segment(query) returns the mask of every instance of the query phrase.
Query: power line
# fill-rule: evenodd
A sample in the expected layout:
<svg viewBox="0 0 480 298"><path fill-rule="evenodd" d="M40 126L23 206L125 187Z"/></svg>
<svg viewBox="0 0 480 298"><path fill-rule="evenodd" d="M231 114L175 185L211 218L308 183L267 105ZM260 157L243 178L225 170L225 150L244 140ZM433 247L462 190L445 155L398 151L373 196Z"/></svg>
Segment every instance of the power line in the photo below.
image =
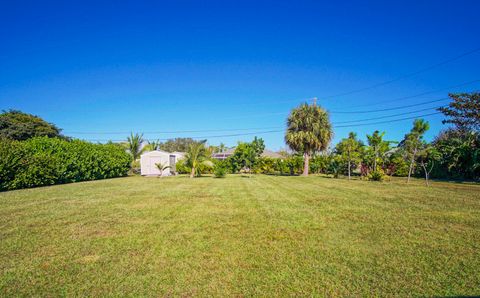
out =
<svg viewBox="0 0 480 298"><path fill-rule="evenodd" d="M412 77L439 67L458 60L467 56L480 52L480 47L479 47L443 61L437 63L416 71L400 76L396 78L364 87L345 92L324 96L319 97L318 100L324 99L328 99L336 97L340 97L366 91L380 87L386 85L408 78ZM402 99L412 98L437 92L452 88L458 87L474 83L480 81L480 80L473 81L433 91L424 93L417 95L411 97L401 98ZM238 105L261 105L272 104L270 103L262 102L256 103L241 103ZM298 102L299 100L283 100L284 101L275 101L274 103ZM314 99L317 99L317 96L312 98L304 99L300 100L301 101L306 101Z"/></svg>
<svg viewBox="0 0 480 298"><path fill-rule="evenodd" d="M210 132L215 132L238 131L243 131L261 129L274 129L279 127L266 127L260 128L256 127L258 128L245 128L223 129L217 129L195 130L189 130L167 131L149 131L143 132L141 133L148 134L164 134L183 133L187 133ZM102 135L125 134L129 134L133 131L128 131L119 132L121 131L111 132L91 132L71 131L67 131L68 133L75 134L83 134Z"/></svg>
<svg viewBox="0 0 480 298"><path fill-rule="evenodd" d="M365 87L357 89L352 90L347 92L339 93L327 96L321 97L320 98L326 99L354 94L373 89L404 79L409 78L436 68L455 61L467 56L468 56L480 51L480 48L477 48L466 52L454 57L440 62L426 67L422 69L403 75L393 79L378 83Z"/></svg>
<svg viewBox="0 0 480 298"><path fill-rule="evenodd" d="M480 80L475 80L431 91L421 93L409 96L401 97L391 100L365 105L353 106L354 107L359 107L376 105L399 101L402 100L414 98L438 92L479 82ZM449 99L448 97L440 99L409 105L383 109L359 111L328 111L332 114L360 114L380 112L400 109L423 105ZM222 129L200 130L157 131L145 132L146 134L155 133L162 134L185 133L208 132L233 131L237 131L257 129L267 129L265 128L237 128L235 129ZM253 118L263 118L271 116L287 115L289 112L276 112L274 113L267 113L245 116L222 118L219 120L233 120ZM90 132L80 131L69 131L67 130L64 132L74 134L106 135L121 134L128 134L132 131L99 132L91 131Z"/></svg>
<svg viewBox="0 0 480 298"><path fill-rule="evenodd" d="M280 129L278 130L260 131L247 133L231 134L220 135L200 136L196 136L190 137L188 138L195 139L200 139L200 140L213 138L228 137L242 136L251 135L265 134L272 133L281 132L284 130ZM126 140L120 140L100 139L89 139L87 140L94 141L108 141L121 142ZM171 138L152 138L150 139L144 139L148 141L153 140L165 141L173 139Z"/></svg>
<svg viewBox="0 0 480 298"><path fill-rule="evenodd" d="M374 110L353 111L331 111L331 113L340 114L356 114L371 113L388 111L395 110L403 109L411 107L419 106L442 101L449 99L450 98L441 98L443 99L439 99L420 103L395 107L391 108L380 109Z"/></svg>
<svg viewBox="0 0 480 298"><path fill-rule="evenodd" d="M161 134L188 133L211 132L217 132L240 131L257 130L274 129L278 129L279 127L276 126L272 127L268 127L244 128L222 129L191 130L163 131L156 131L142 132L145 134ZM358 111L351 112L344 111L332 112L330 113L345 114L357 114L381 112L394 110L398 110L402 109L434 103L442 101L449 99L450 98L443 98L441 99L433 100L410 105L401 106L390 108L385 109ZM76 134L95 135L126 135L132 132L131 131L101 132L72 131L71 131L66 130L66 133ZM351 120L353 121L336 122L338 123L361 122L370 120L387 118L392 117L428 110L433 108L429 108L420 110L407 112L367 119Z"/></svg>
<svg viewBox="0 0 480 298"><path fill-rule="evenodd" d="M381 105L387 103L395 102L403 100L415 98L439 92L472 84L480 82L480 78L476 80L474 80L442 88L408 96L401 97L390 100L368 104L363 105L351 106L352 107L361 107L366 106ZM231 117L221 118L221 120L233 120L255 118L262 118L271 116L282 115L286 115L289 113L283 112L277 112L273 113L267 113L245 116ZM329 111L330 113L335 114L343 114L347 112L341 111ZM374 112L387 111L390 109L382 109L378 110L373 110L368 112ZM426 103L437 102L435 101L430 101L421 104L428 104ZM368 111L362 111L358 113L365 113ZM448 98L444 98L441 100L450 99ZM348 112L349 113L357 113L355 112ZM410 105L405 107L411 107Z"/></svg>
<svg viewBox="0 0 480 298"><path fill-rule="evenodd" d="M439 92L469 85L480 82L480 79L464 82L454 85L437 89L416 94L415 95L405 96L390 100L386 101L372 103L353 106L350 107L359 107L377 105L381 105L387 103L395 102L401 100L410 99L432 94ZM326 97L316 97L300 99L288 101L289 100L278 101L267 103L243 103L237 105L263 105L275 103L298 102L304 102L311 101L316 103L320 100L329 98L328 96ZM236 117L234 118L221 118L224 119L242 119L246 117ZM263 115L277 115L280 113L268 113ZM254 117L261 117L262 115L263 114L259 114ZM480 52L480 48L476 50Z"/></svg>
<svg viewBox="0 0 480 298"><path fill-rule="evenodd" d="M196 139L210 139L214 138L233 137L238 136L257 135L274 133L283 132L285 129L276 129L278 130L261 131L245 133L231 134L218 135L198 136L194 136L189 138ZM441 111L432 113L402 118L385 121L376 122L360 124L333 126L334 128L355 127L360 126L364 126L396 122L430 116L434 115L441 114ZM97 142L109 141L118 142L122 142L126 140L97 139L87 139L90 141ZM145 139L148 141L153 140L166 141L172 138L152 138L150 139Z"/></svg>
<svg viewBox="0 0 480 298"><path fill-rule="evenodd" d="M414 116L412 117L408 117L397 119L385 121L375 122L370 123L358 124L348 125L334 126L335 128L350 127L364 126L380 124L395 122L403 121L405 120L416 119L422 117L426 117L434 115L441 114L441 112L434 112L436 113L431 113L427 114Z"/></svg>
<svg viewBox="0 0 480 298"><path fill-rule="evenodd" d="M332 124L335 124L352 123L369 121L382 119L399 116L421 112L439 108L445 106L441 106L437 107L432 107L413 111L401 113L397 113L397 114L383 116L365 119L356 120L342 121L336 122Z"/></svg>
<svg viewBox="0 0 480 298"><path fill-rule="evenodd" d="M421 93L409 96L401 97L394 99L386 101L379 102L367 104L352 106L353 108L360 107L376 105L381 105L387 103L395 102L401 100L409 99L419 97L426 95L433 94L442 91L448 90L454 88L461 87L475 83L480 82L480 80L476 80L470 81L451 86L434 90Z"/></svg>

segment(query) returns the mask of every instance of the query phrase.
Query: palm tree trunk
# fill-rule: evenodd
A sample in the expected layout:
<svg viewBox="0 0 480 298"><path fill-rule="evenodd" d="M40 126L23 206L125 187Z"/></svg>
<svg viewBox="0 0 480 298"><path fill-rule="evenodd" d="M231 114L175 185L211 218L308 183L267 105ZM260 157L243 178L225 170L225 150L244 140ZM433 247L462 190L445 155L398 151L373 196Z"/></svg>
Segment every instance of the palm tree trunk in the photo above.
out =
<svg viewBox="0 0 480 298"><path fill-rule="evenodd" d="M348 178L350 181L351 177L351 162L349 158L348 163Z"/></svg>
<svg viewBox="0 0 480 298"><path fill-rule="evenodd" d="M407 183L409 183L413 169L413 165L416 153L417 148L415 145L414 151L412 155L411 161L410 163L408 176L407 181Z"/></svg>
<svg viewBox="0 0 480 298"><path fill-rule="evenodd" d="M194 178L195 174L195 167L192 167L190 175L190 178Z"/></svg>
<svg viewBox="0 0 480 298"><path fill-rule="evenodd" d="M303 176L308 176L309 172L309 155L308 153L304 153L304 165Z"/></svg>
<svg viewBox="0 0 480 298"><path fill-rule="evenodd" d="M429 186L428 179L429 174L427 170L426 166L422 161L422 166L424 170L425 174L425 180L426 186Z"/></svg>

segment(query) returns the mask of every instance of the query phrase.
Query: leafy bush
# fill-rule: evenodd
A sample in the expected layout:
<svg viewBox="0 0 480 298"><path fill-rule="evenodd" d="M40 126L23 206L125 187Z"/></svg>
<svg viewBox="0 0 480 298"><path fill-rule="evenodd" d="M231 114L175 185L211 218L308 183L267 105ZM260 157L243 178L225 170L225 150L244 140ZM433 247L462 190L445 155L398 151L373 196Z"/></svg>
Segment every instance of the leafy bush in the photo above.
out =
<svg viewBox="0 0 480 298"><path fill-rule="evenodd" d="M293 175L300 174L303 170L303 156L291 156L286 158L281 158L259 157L256 161L252 168L252 172L256 174L262 174L289 175ZM239 169L236 164L234 159L229 158L225 160L228 169L230 173L237 173Z"/></svg>
<svg viewBox="0 0 480 298"><path fill-rule="evenodd" d="M197 176L201 176L203 174L211 174L214 172L215 166L214 168L214 163L210 160L204 160L206 161L201 162L196 169L196 174Z"/></svg>
<svg viewBox="0 0 480 298"><path fill-rule="evenodd" d="M209 160L205 160L205 161L197 165L196 172L196 174L200 176L202 174L212 174L216 168L215 163ZM181 159L176 162L175 166L176 170L176 173L181 174L190 174L191 172L191 168L187 165L186 160L187 159ZM227 170L229 169L225 168L226 172L229 171Z"/></svg>
<svg viewBox="0 0 480 298"><path fill-rule="evenodd" d="M374 171L373 171L368 174L367 179L371 181L382 181L384 180L386 175L385 174L382 169L378 169Z"/></svg>
<svg viewBox="0 0 480 298"><path fill-rule="evenodd" d="M186 159L179 159L181 160L177 160L175 166L176 172L179 174L189 174L190 172L190 170L188 166L186 165L185 160Z"/></svg>
<svg viewBox="0 0 480 298"><path fill-rule="evenodd" d="M285 163L290 175L293 175L302 173L303 169L303 157L299 155L294 155L284 159L284 161Z"/></svg>
<svg viewBox="0 0 480 298"><path fill-rule="evenodd" d="M311 174L312 173L319 173L326 174L328 171L330 161L329 160L329 156L327 155L315 155L317 156L313 156L310 160L309 166Z"/></svg>
<svg viewBox="0 0 480 298"><path fill-rule="evenodd" d="M254 173L259 174L274 174L276 171L275 163L276 159L268 157L261 157L259 158L258 158L254 166L253 171Z"/></svg>
<svg viewBox="0 0 480 298"><path fill-rule="evenodd" d="M136 161L132 161L131 165L130 174L134 174L139 175L141 172L141 165L139 160L134 160Z"/></svg>
<svg viewBox="0 0 480 298"><path fill-rule="evenodd" d="M223 178L225 177L227 173L227 169L225 163L226 162L220 161L216 163L214 167L214 174L215 178Z"/></svg>
<svg viewBox="0 0 480 298"><path fill-rule="evenodd" d="M24 141L0 140L0 190L7 190L65 183L118 177L127 175L130 168L131 158L119 144L94 144L78 140L70 141L58 138L36 137Z"/></svg>
<svg viewBox="0 0 480 298"><path fill-rule="evenodd" d="M327 171L326 173L330 175L333 175L334 178L338 178L344 164L342 164L341 160L341 156L335 155L330 155L328 161L327 169L325 170Z"/></svg>
<svg viewBox="0 0 480 298"><path fill-rule="evenodd" d="M399 158L400 159L395 159L393 162L394 166L394 170L393 175L396 176L400 177L404 177L408 176L409 167L408 163L404 160Z"/></svg>

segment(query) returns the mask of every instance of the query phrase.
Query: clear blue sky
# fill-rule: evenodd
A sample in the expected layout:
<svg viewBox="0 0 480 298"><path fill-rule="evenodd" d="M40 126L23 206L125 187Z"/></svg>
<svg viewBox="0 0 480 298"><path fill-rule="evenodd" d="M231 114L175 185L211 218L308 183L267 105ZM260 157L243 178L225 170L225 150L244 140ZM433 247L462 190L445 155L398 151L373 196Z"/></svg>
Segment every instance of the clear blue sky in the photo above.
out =
<svg viewBox="0 0 480 298"><path fill-rule="evenodd" d="M17 109L38 115L64 129L66 135L93 140L124 139L129 131L141 132L249 128L262 128L257 130L168 134L146 133L148 139L188 136L220 135L270 130L284 127L288 111L307 98L318 97L320 105L331 111L347 111L380 109L412 104L446 97L448 91L472 91L480 89L480 82L404 100L395 99L440 89L480 79L480 52L471 55L412 77L363 92L331 98L327 96L361 88L399 77L480 47L480 1L348 1L338 4L333 1L121 1L0 1L0 109ZM398 140L410 129L412 120L367 126L335 128L335 142L344 137L353 129L362 137L376 129L385 130L387 139ZM359 119L372 118L429 108L433 110L409 114L405 117L431 113L440 102L406 109L364 114L330 114L333 123ZM283 132L260 135L271 149L284 147ZM253 135L209 139L210 144L222 142L232 146L239 140L250 140ZM431 122L430 139L442 129L441 115L426 118ZM79 134L79 132L120 132L120 134Z"/></svg>

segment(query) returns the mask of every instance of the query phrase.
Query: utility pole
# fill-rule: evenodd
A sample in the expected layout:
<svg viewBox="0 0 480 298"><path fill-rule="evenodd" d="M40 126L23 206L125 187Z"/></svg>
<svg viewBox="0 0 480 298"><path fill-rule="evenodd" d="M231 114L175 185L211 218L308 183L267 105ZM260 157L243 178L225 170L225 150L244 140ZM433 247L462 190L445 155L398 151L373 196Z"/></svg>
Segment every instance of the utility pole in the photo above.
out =
<svg viewBox="0 0 480 298"><path fill-rule="evenodd" d="M314 97L313 100L313 105L314 107L317 106L317 97Z"/></svg>

